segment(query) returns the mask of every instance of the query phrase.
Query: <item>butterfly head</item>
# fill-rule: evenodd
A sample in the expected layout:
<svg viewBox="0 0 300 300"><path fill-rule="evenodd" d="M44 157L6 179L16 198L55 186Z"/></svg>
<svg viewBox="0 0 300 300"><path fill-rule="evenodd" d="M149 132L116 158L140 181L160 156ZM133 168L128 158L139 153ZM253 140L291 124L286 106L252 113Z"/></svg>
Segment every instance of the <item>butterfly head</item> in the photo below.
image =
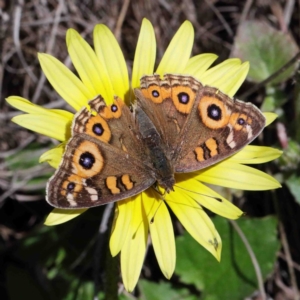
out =
<svg viewBox="0 0 300 300"><path fill-rule="evenodd" d="M173 188L176 182L175 183L175 179L173 175L172 176L165 178L163 178L159 179L158 177L158 184L165 189L166 192L168 193L175 190L173 189L175 188Z"/></svg>

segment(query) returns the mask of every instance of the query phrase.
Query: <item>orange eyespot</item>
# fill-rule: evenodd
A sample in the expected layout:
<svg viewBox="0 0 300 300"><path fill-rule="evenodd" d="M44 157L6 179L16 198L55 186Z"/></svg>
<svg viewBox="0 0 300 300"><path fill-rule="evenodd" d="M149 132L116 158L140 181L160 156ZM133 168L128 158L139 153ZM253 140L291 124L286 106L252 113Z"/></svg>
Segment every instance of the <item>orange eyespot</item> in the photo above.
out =
<svg viewBox="0 0 300 300"><path fill-rule="evenodd" d="M97 145L91 142L87 141L83 141L78 147L75 151L73 157L72 166L74 169L74 173L83 178L89 178L100 173L104 165L104 160L102 155Z"/></svg>
<svg viewBox="0 0 300 300"><path fill-rule="evenodd" d="M195 92L190 88L186 86L176 86L172 88L172 99L175 106L178 111L184 114L189 114L193 106L195 99Z"/></svg>
<svg viewBox="0 0 300 300"><path fill-rule="evenodd" d="M210 96L204 96L200 99L198 107L199 114L204 124L208 127L212 129L217 129L224 128L228 123L230 116L230 111L224 104L224 103L217 98Z"/></svg>
<svg viewBox="0 0 300 300"><path fill-rule="evenodd" d="M111 132L107 122L99 115L90 118L86 124L85 131L85 133L91 134L91 135L104 142L109 142L111 138Z"/></svg>

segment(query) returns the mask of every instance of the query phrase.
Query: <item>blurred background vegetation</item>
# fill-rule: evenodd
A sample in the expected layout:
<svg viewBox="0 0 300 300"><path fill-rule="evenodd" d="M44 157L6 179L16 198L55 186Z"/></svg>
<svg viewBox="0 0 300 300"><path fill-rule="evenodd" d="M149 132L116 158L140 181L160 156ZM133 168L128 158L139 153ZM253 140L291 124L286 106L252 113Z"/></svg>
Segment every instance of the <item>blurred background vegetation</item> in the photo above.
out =
<svg viewBox="0 0 300 300"><path fill-rule="evenodd" d="M204 1L186 0L120 1L86 0L82 1L56 0L0 0L0 182L0 299L104 299L108 275L112 271L109 283L118 285L119 299L264 299L258 288L258 280L262 282L267 295L272 299L299 299L300 275L300 176L299 172L300 148L300 99L299 86L300 1L290 0ZM208 52L219 55L218 63L231 56L238 57L251 63L250 75L237 94L237 98L253 102L264 111L276 112L279 117L257 140L257 144L275 147L284 151L282 157L274 162L257 167L276 177L283 185L282 189L266 192L244 192L225 189L221 191L247 214L233 224L224 219L212 216L223 241L222 262L218 262L188 235L174 217L174 227L176 232L177 262L175 273L169 282L160 272L151 244L148 250L140 280L134 294L128 294L122 287L118 261L110 262L107 250L107 233L98 233L104 207L91 209L72 221L55 227L45 227L43 221L52 208L45 202L45 185L54 170L47 165L38 163L40 155L54 145L55 141L26 130L12 123L10 119L18 113L7 105L4 99L10 95L19 95L47 108L71 109L53 90L42 73L37 58L37 52L48 52L72 68L66 49L65 36L67 28L75 28L91 45L93 27L99 23L104 23L113 31L121 45L130 69L141 23L144 17L148 18L155 28L159 61L171 38L185 19L192 21L195 31L193 54ZM256 260L250 258L251 253L255 255Z"/></svg>

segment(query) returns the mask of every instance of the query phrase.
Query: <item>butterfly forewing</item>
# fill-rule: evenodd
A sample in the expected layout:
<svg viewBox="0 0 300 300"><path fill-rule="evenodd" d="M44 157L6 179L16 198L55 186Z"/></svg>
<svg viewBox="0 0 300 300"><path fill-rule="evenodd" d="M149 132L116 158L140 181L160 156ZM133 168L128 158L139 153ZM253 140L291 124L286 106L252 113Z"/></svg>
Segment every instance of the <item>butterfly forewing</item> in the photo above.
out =
<svg viewBox="0 0 300 300"><path fill-rule="evenodd" d="M150 186L155 182L154 174L151 169L147 165L147 157L142 150L142 146L135 123L133 116L127 106L117 100L112 106L106 106L102 98L98 97L90 102L90 108L85 108L80 111L74 119L72 130L72 137L68 143L60 167L49 181L47 189L47 201L52 205L56 207L67 208L74 208L91 207L126 198L136 194L144 190Z"/></svg>
<svg viewBox="0 0 300 300"><path fill-rule="evenodd" d="M191 76L186 76L170 74L166 74L164 78L160 79L159 75L145 76L141 78L141 88L135 90L138 104L150 118L164 141L166 149L170 158L171 158L178 144L178 138L186 122L189 115L192 111L196 97L202 87L201 83Z"/></svg>

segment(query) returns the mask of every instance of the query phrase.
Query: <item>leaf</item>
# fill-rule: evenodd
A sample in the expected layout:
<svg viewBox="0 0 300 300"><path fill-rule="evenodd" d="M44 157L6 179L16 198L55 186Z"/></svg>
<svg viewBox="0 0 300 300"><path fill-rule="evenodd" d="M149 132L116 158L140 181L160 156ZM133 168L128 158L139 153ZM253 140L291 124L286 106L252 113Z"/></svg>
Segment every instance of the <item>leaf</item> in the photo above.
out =
<svg viewBox="0 0 300 300"><path fill-rule="evenodd" d="M42 146L33 142L27 147L5 158L5 165L9 171L9 173L13 172L14 177L13 179L13 183L15 186L19 186L19 190L24 192L28 192L42 190L43 192L49 178L53 172L50 168L46 168L40 165L39 164L39 158L41 154L45 151L45 148L38 148Z"/></svg>
<svg viewBox="0 0 300 300"><path fill-rule="evenodd" d="M203 292L203 299L243 299L257 289L257 281L252 263L243 243L240 238L230 225L227 220L219 217L215 217L214 222L223 240L223 249L221 262L219 263L207 252L202 249L188 234L177 238L177 266L175 273L180 276L181 281L186 284L194 284L197 288ZM255 254L264 279L272 270L277 252L279 248L279 243L276 236L276 219L271 217L260 219L248 219L244 218L237 221L238 224L247 238Z"/></svg>
<svg viewBox="0 0 300 300"><path fill-rule="evenodd" d="M148 299L155 300L176 299L195 300L199 298L197 296L191 295L188 289L174 289L170 283L168 282L163 282L155 283L145 280L140 280L138 285L141 295L138 299L144 300Z"/></svg>
<svg viewBox="0 0 300 300"><path fill-rule="evenodd" d="M35 144L32 143L30 146L6 158L5 161L6 166L11 170L16 171L22 169L29 169L29 168L37 166L39 163L39 158L45 150L44 148L41 149L39 145Z"/></svg>
<svg viewBox="0 0 300 300"><path fill-rule="evenodd" d="M34 289L27 292L30 283L29 279L25 278L23 280L28 286L24 287L24 292L17 297L10 299L21 299L24 294L31 300L40 299L49 299L46 296L51 294L50 299L62 299L66 300L81 299L93 299L94 293L94 286L91 266L94 264L95 244L99 226L99 219L102 215L103 207L99 207L88 211L84 214L70 222L51 227L43 226L38 228L19 241L19 245L14 251L13 255L18 258L18 264L22 266L29 275L20 273L21 281L22 277L32 277L32 281L38 285L38 292L43 293L46 288L45 295L41 295L38 297L30 297L37 293ZM16 287L23 288L16 275L12 277L10 285ZM101 264L101 253L104 251L99 251L97 258ZM11 292L17 294L17 290ZM107 247L106 243L103 247Z"/></svg>
<svg viewBox="0 0 300 300"><path fill-rule="evenodd" d="M281 108L288 100L286 96L282 91L281 88L277 87L270 86L266 88L266 96L264 100L260 109L264 112L275 111L279 116L283 115L283 112Z"/></svg>
<svg viewBox="0 0 300 300"><path fill-rule="evenodd" d="M287 141L287 145L284 150L283 154L278 160L281 171L282 170L286 172L289 171L296 171L300 162L300 146L297 141L290 139Z"/></svg>
<svg viewBox="0 0 300 300"><path fill-rule="evenodd" d="M300 177L297 177L294 173L292 176L288 178L285 182L287 186L288 186L290 191L298 203L299 205L300 203Z"/></svg>
<svg viewBox="0 0 300 300"><path fill-rule="evenodd" d="M255 20L256 21L245 21L240 27L237 35L235 41L232 56L235 57L239 57L241 60L250 62L250 70L248 75L248 79L257 82L262 81L278 70L290 60L298 51L298 47L290 35L286 33L277 30L266 23ZM297 65L296 63L290 67L269 83L269 85L283 82L293 75Z"/></svg>

